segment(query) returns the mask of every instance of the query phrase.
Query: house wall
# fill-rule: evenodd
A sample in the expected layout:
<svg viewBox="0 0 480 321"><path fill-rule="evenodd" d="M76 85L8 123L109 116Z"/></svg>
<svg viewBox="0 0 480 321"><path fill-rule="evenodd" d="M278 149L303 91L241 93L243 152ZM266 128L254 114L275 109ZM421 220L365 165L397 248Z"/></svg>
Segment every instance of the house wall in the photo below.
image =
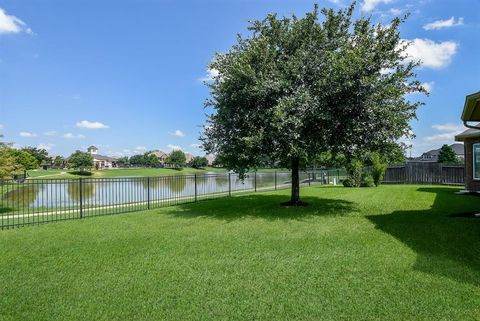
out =
<svg viewBox="0 0 480 321"><path fill-rule="evenodd" d="M473 180L473 144L480 143L480 137L476 138L466 139L464 143L465 153L465 188L470 191L480 191L480 180Z"/></svg>

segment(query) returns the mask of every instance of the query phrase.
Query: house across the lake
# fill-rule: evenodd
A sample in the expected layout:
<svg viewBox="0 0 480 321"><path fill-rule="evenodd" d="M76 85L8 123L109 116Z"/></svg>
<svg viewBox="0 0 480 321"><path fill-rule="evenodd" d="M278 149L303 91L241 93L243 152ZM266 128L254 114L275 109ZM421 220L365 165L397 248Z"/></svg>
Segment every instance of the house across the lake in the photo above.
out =
<svg viewBox="0 0 480 321"><path fill-rule="evenodd" d="M154 155L158 158L159 162L162 166L165 165L167 157L169 156L169 154L164 152L160 150L156 150L152 152L151 151L150 155Z"/></svg>
<svg viewBox="0 0 480 321"><path fill-rule="evenodd" d="M480 92L467 96L461 118L465 125L468 129L455 137L456 141L464 142L465 156L465 187L467 191L478 192L480 191L480 122L480 97ZM477 123L472 125L471 122Z"/></svg>
<svg viewBox="0 0 480 321"><path fill-rule="evenodd" d="M434 149L424 153L419 157L412 160L418 162L436 162L438 161L438 157L441 149L440 148L438 149ZM464 145L460 143L456 143L449 146L452 148L456 155L458 159L463 160L464 158Z"/></svg>
<svg viewBox="0 0 480 321"><path fill-rule="evenodd" d="M107 169L116 168L117 166L117 159L112 157L100 155L98 153L98 148L92 145L87 150L89 154L93 157L94 165L95 169Z"/></svg>

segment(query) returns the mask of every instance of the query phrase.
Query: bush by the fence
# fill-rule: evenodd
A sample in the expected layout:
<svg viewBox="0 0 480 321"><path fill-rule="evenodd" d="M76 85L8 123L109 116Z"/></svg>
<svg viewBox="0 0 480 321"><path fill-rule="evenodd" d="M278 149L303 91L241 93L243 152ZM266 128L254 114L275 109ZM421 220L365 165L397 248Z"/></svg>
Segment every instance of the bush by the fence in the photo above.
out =
<svg viewBox="0 0 480 321"><path fill-rule="evenodd" d="M363 187L373 187L377 186L374 181L374 178L369 174L366 174L362 175L362 180L360 186Z"/></svg>
<svg viewBox="0 0 480 321"><path fill-rule="evenodd" d="M382 161L382 158L380 154L376 153L371 153L370 157L370 161L372 165L371 172L372 178L375 186L379 186L383 180L386 171L388 167L388 164Z"/></svg>

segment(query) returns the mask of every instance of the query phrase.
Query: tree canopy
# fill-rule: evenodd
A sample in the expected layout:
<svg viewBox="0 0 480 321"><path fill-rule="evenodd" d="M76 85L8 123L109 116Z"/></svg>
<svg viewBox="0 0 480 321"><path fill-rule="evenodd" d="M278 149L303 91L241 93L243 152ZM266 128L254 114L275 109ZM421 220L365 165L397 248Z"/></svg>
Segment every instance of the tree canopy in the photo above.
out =
<svg viewBox="0 0 480 321"><path fill-rule="evenodd" d="M50 163L51 159L48 154L48 150L42 149L35 147L25 147L21 149L34 157L37 161L39 166L45 163Z"/></svg>
<svg viewBox="0 0 480 321"><path fill-rule="evenodd" d="M438 162L441 163L448 163L455 164L459 163L459 160L455 152L452 147L446 144L444 144L441 148L438 155Z"/></svg>
<svg viewBox="0 0 480 321"><path fill-rule="evenodd" d="M34 157L29 153L23 150L12 149L12 144L0 142L0 179L11 178L17 172L34 169L38 167L38 163L35 157ZM0 135L1 139L4 135Z"/></svg>
<svg viewBox="0 0 480 321"><path fill-rule="evenodd" d="M0 142L0 179L3 179L12 178L13 173L21 169L20 165L16 163L15 159L10 152L10 146L12 145L4 142ZM0 140L4 136L0 134Z"/></svg>
<svg viewBox="0 0 480 321"><path fill-rule="evenodd" d="M197 157L193 157L191 161L190 161L188 165L193 168L203 168L207 166L208 166L208 161L206 157L205 157L195 156Z"/></svg>
<svg viewBox="0 0 480 321"><path fill-rule="evenodd" d="M176 168L183 168L186 164L186 157L184 152L180 150L173 150L169 155L166 160L166 163L173 165Z"/></svg>
<svg viewBox="0 0 480 321"><path fill-rule="evenodd" d="M16 164L19 165L19 169L24 170L30 170L38 168L39 166L38 160L32 155L28 152L22 149L22 150L11 149L8 151L15 161Z"/></svg>
<svg viewBox="0 0 480 321"><path fill-rule="evenodd" d="M94 165L93 156L88 153L77 150L77 151L72 154L68 159L68 161L69 167L78 169L81 171L92 168Z"/></svg>
<svg viewBox="0 0 480 321"><path fill-rule="evenodd" d="M408 45L400 38L399 27L406 18L394 18L389 25L373 24L368 16L353 20L355 3L345 10L321 9L321 19L317 6L302 19L295 16L279 18L274 14L268 15L264 20L251 22L248 37L238 36L237 42L227 53L217 53L208 68L218 71L213 80L207 84L210 89L210 96L205 105L214 109L207 120L201 139L207 152L215 154L222 164L242 174L251 168L255 168L267 156L275 162L292 167L292 189L291 204L299 204L299 170L304 163L323 153L342 154L348 159L374 151L388 155L402 136L411 136L409 121L416 117L416 108L422 104L405 99L405 94L425 91L413 70L420 63L408 60L405 52Z"/></svg>

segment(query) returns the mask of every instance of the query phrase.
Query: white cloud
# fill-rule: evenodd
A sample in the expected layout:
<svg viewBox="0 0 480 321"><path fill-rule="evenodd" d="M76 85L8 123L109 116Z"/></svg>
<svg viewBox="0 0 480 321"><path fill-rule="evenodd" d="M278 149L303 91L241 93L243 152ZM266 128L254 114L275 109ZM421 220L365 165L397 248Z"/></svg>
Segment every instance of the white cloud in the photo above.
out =
<svg viewBox="0 0 480 321"><path fill-rule="evenodd" d="M177 145L168 144L167 146L169 150L182 150L182 147Z"/></svg>
<svg viewBox="0 0 480 321"><path fill-rule="evenodd" d="M44 149L48 151L50 151L55 145L56 144L48 143L41 143L36 147L39 149Z"/></svg>
<svg viewBox="0 0 480 321"><path fill-rule="evenodd" d="M460 133L466 129L463 125L459 124L445 123L447 124L436 124L432 125L432 129L433 129L439 133L424 137L424 141L428 143L436 143L440 144L449 143L453 143L455 135Z"/></svg>
<svg viewBox="0 0 480 321"><path fill-rule="evenodd" d="M34 133L23 131L18 134L22 137L27 138L37 137L38 135Z"/></svg>
<svg viewBox="0 0 480 321"><path fill-rule="evenodd" d="M79 128L92 129L105 129L110 127L100 122L95 121L91 122L92 121L82 120L84 121L77 122L76 126Z"/></svg>
<svg viewBox="0 0 480 321"><path fill-rule="evenodd" d="M461 17L456 21L454 17L453 16L449 19L445 20L438 20L427 24L422 27L426 30L438 30L443 28L447 28L464 25L464 19L465 18Z"/></svg>
<svg viewBox="0 0 480 321"><path fill-rule="evenodd" d="M139 151L145 151L148 149L144 146L138 146L134 148L136 149L134 150Z"/></svg>
<svg viewBox="0 0 480 321"><path fill-rule="evenodd" d="M462 124L457 124L447 123L445 124L438 124L432 125L432 128L438 131L455 132L459 133L460 132L466 129L465 128Z"/></svg>
<svg viewBox="0 0 480 321"><path fill-rule="evenodd" d="M425 137L424 140L426 142L432 142L441 143L452 142L456 133L440 133L442 134L437 134Z"/></svg>
<svg viewBox="0 0 480 321"><path fill-rule="evenodd" d="M449 64L456 53L458 48L458 44L452 41L438 42L438 43L428 39L421 39L417 38L411 41L407 40L410 44L406 51L407 57L407 61L416 61L421 60L422 66L435 69L443 68Z"/></svg>
<svg viewBox="0 0 480 321"><path fill-rule="evenodd" d="M422 87L428 92L430 93L434 90L433 89L435 82L433 81L429 82L422 83Z"/></svg>
<svg viewBox="0 0 480 321"><path fill-rule="evenodd" d="M71 133L67 133L63 135L64 138L69 139L82 139L87 138L84 135L80 134L76 135Z"/></svg>
<svg viewBox="0 0 480 321"><path fill-rule="evenodd" d="M0 34L11 33L16 33L25 32L29 34L33 34L32 30L26 26L25 22L24 22L18 18L12 15L8 15L5 11L5 10L0 8Z"/></svg>
<svg viewBox="0 0 480 321"><path fill-rule="evenodd" d="M173 132L169 132L169 134L175 136L179 137L183 137L185 136L185 132L184 134L181 130L175 130L175 132L171 133Z"/></svg>
<svg viewBox="0 0 480 321"><path fill-rule="evenodd" d="M409 139L405 138L400 141L406 144L406 145L411 146L412 156L419 156L425 152L431 150L440 148L444 143L449 145L455 143L454 137L466 129L462 124L458 123L446 123L442 124L435 124L431 126L433 132L429 135L421 137L417 137L416 139Z"/></svg>
<svg viewBox="0 0 480 321"><path fill-rule="evenodd" d="M369 12L375 9L378 5L382 3L385 4L392 2L392 0L366 0L362 3L361 10L363 12Z"/></svg>
<svg viewBox="0 0 480 321"><path fill-rule="evenodd" d="M191 144L190 146L193 148L199 148L203 145L199 144Z"/></svg>
<svg viewBox="0 0 480 321"><path fill-rule="evenodd" d="M0 130L4 129L4 125L0 124Z"/></svg>
<svg viewBox="0 0 480 321"><path fill-rule="evenodd" d="M43 135L48 136L56 136L57 134L57 132L55 131L48 131L43 133L45 134Z"/></svg>
<svg viewBox="0 0 480 321"><path fill-rule="evenodd" d="M219 71L216 69L209 69L208 68L207 73L204 77L200 78L200 81L205 82L209 82L213 80L215 78L219 76Z"/></svg>
<svg viewBox="0 0 480 321"><path fill-rule="evenodd" d="M392 8L388 11L393 15L398 16L402 14L404 10L399 8Z"/></svg>

